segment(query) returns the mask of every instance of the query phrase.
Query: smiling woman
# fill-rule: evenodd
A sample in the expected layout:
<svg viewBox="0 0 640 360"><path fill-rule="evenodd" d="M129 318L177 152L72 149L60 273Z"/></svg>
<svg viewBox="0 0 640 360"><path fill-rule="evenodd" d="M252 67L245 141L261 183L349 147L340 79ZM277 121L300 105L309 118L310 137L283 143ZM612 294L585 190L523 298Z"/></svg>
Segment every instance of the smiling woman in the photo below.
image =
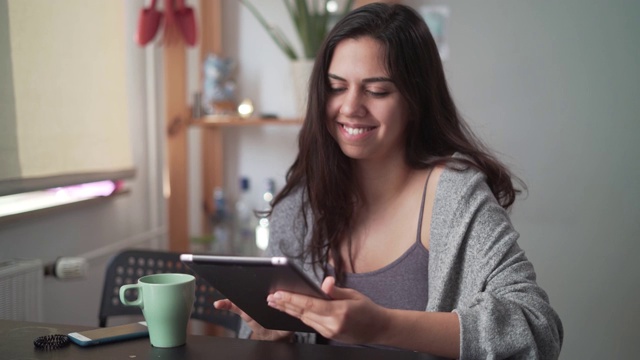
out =
<svg viewBox="0 0 640 360"><path fill-rule="evenodd" d="M17 193L96 181L127 178L134 175L128 123L128 111L126 94L124 9L122 2L68 0L53 3L34 0L0 0L0 167L0 196Z"/></svg>
<svg viewBox="0 0 640 360"><path fill-rule="evenodd" d="M517 242L519 236L507 214L523 184L480 142L458 112L449 89L436 43L419 13L406 5L374 3L353 10L333 27L319 51L310 80L307 111L299 137L299 152L288 172L285 186L274 198L269 220L270 236L266 256L288 256L321 285L329 300L277 288L266 297L269 306L301 320L316 331L315 337L267 329L229 301L216 302L216 306L239 313L246 322L239 334L262 340L325 342L332 346L355 346L416 351L449 358L471 359L484 358L557 359L563 339L563 326L543 289L535 282L536 276L532 266Z"/></svg>

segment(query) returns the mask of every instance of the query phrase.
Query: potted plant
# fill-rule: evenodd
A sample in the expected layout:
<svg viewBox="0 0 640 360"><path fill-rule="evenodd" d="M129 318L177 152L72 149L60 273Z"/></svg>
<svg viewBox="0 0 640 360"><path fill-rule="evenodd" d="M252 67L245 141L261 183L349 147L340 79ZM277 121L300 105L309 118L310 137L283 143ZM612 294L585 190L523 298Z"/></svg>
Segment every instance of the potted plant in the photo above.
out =
<svg viewBox="0 0 640 360"><path fill-rule="evenodd" d="M303 47L303 56L298 56L289 39L285 36L277 25L269 24L252 3L248 0L239 0L255 17L264 28L277 45L285 54L290 60L294 61L300 59L314 59L318 50L328 31L333 16L343 17L351 8L354 0L346 0L344 5L342 11L337 10L337 1L323 0L283 0ZM328 9L328 4L333 10Z"/></svg>
<svg viewBox="0 0 640 360"><path fill-rule="evenodd" d="M306 107L306 99L308 81L315 57L334 20L343 16L350 10L353 4L353 0L344 0L344 6L340 12L338 8L338 1L324 0L283 0L303 47L303 53L299 56L288 39L277 25L270 24L266 20L249 0L239 0L255 17L264 28L277 45L291 61L293 82L297 111L300 115L304 114Z"/></svg>

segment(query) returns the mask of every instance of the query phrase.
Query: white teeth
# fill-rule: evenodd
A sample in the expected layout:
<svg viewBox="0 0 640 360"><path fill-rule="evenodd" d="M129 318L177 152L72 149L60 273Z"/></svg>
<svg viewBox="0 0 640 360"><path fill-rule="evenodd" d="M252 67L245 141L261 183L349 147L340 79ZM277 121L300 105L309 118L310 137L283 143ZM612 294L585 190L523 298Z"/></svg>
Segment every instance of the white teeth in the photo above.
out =
<svg viewBox="0 0 640 360"><path fill-rule="evenodd" d="M354 128L348 127L345 125L343 125L343 127L349 135L357 135L362 134L367 131L369 131L369 129L367 128Z"/></svg>

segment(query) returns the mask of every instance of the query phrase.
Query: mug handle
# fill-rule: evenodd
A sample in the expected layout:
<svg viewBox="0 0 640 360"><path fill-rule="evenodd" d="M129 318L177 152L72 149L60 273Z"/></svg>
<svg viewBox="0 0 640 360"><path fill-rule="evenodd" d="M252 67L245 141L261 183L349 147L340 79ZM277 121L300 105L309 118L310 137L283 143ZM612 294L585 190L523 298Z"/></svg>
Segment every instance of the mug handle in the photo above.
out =
<svg viewBox="0 0 640 360"><path fill-rule="evenodd" d="M142 290L141 286L138 284L128 284L120 287L119 294L120 300L124 306L141 306L142 302L142 298L141 294ZM125 291L130 289L137 289L138 291L138 296L136 300L132 301L130 301L125 298Z"/></svg>

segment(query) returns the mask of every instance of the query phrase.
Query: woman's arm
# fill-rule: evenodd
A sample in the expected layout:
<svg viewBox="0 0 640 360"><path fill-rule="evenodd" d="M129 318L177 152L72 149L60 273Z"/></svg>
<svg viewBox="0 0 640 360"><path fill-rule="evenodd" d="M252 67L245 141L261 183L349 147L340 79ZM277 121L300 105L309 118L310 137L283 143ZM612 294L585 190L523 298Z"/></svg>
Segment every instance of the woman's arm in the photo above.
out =
<svg viewBox="0 0 640 360"><path fill-rule="evenodd" d="M533 266L517 243L519 235L514 229L506 212L497 202L487 185L483 174L472 169L461 172L448 170L440 177L438 193L435 201L431 235L429 273L429 311L457 312L460 322L460 355L461 359L480 358L532 358L553 359L559 356L563 335L562 323L550 304L547 295L536 282L536 276Z"/></svg>
<svg viewBox="0 0 640 360"><path fill-rule="evenodd" d="M460 357L460 327L458 315L456 313L436 312L427 312L387 309L390 314L389 319L388 328L381 332L379 341L377 343L431 354L443 357L456 359Z"/></svg>
<svg viewBox="0 0 640 360"><path fill-rule="evenodd" d="M375 304L368 298L355 290L336 287L334 277L327 277L322 285L323 289L333 300L324 300L303 295L279 291L267 297L269 305L300 319L327 338L350 344L380 344L452 358L459 358L459 334L460 330L457 313L439 313L388 309Z"/></svg>

